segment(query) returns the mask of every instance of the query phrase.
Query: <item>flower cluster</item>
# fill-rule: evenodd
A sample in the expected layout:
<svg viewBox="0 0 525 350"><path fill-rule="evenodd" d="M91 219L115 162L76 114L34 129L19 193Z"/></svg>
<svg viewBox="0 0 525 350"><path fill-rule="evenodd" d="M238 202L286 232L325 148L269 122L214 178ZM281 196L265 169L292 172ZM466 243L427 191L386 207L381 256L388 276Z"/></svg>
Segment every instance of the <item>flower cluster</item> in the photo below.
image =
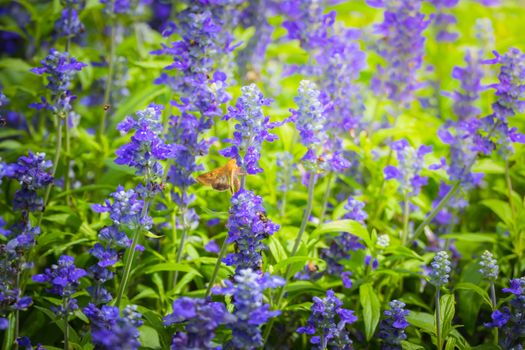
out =
<svg viewBox="0 0 525 350"><path fill-rule="evenodd" d="M407 337L404 330L410 325L405 318L409 313L409 311L404 309L405 303L397 300L393 300L389 304L390 306L390 310L385 310L384 313L385 318L380 323L378 336L382 339L384 344L382 349L387 350L401 350L401 341L406 339Z"/></svg>
<svg viewBox="0 0 525 350"><path fill-rule="evenodd" d="M262 107L270 105L272 101L264 97L260 90L255 84L240 88L242 93L236 103L235 107L229 107L228 113L222 118L228 120L233 118L237 121L233 139L224 140L233 145L220 152L223 156L236 159L238 165L249 174L256 174L263 171L259 164L263 140L271 142L278 138L268 131L278 125L278 123L270 123L268 117L264 115Z"/></svg>
<svg viewBox="0 0 525 350"><path fill-rule="evenodd" d="M35 275L32 278L34 282L47 283L51 284L51 289L48 289L48 292L60 296L65 301L61 306L52 306L52 310L60 317L64 317L68 314L78 309L77 300L71 296L76 293L80 283L80 279L87 274L85 270L75 267L74 262L74 258L70 256L64 255L59 258L57 265L53 264L50 268L46 268L44 273Z"/></svg>
<svg viewBox="0 0 525 350"><path fill-rule="evenodd" d="M497 261L494 257L492 253L486 250L482 254L480 264L479 262L480 267L479 271L485 279L493 282L497 279L499 272L499 267Z"/></svg>
<svg viewBox="0 0 525 350"><path fill-rule="evenodd" d="M159 189L155 186L151 187L153 182L161 178L163 174L163 168L159 161L167 159L171 152L171 149L160 136L162 129L161 117L162 109L161 105L150 104L147 109L136 113L136 119L129 116L117 125L117 129L122 133L127 133L131 130L136 129L129 143L122 146L115 152L117 156L115 163L120 164L124 164L137 169L135 174L144 176L147 187L143 197L151 196Z"/></svg>
<svg viewBox="0 0 525 350"><path fill-rule="evenodd" d="M303 143L308 149L302 159L309 170L319 172L328 170L341 171L347 168L349 164L342 156L342 152L338 150L333 151L328 142L329 136L326 130L326 117L324 112L324 108L320 100L320 93L315 84L307 80L302 80L298 90L298 95L294 100L298 106L298 110L291 110L292 115L290 119L294 121L299 132Z"/></svg>
<svg viewBox="0 0 525 350"><path fill-rule="evenodd" d="M523 330L525 327L525 321L524 317L525 313L525 278L520 278L510 280L510 287L502 290L504 292L513 294L513 298L510 302L510 307L505 306L500 310L494 311L491 316L492 322L484 324L486 327L499 328L500 332L500 346L504 349L520 349L525 340L525 336Z"/></svg>
<svg viewBox="0 0 525 350"><path fill-rule="evenodd" d="M404 139L392 143L391 148L396 151L398 163L397 167L390 165L384 168L385 179L388 180L394 179L398 181L401 189L404 193L408 193L412 195L417 195L419 192L421 187L427 184L427 177L421 176L420 173L424 166L424 156L432 151L432 147L430 146L421 145L417 150L410 146L408 142Z"/></svg>
<svg viewBox="0 0 525 350"><path fill-rule="evenodd" d="M69 90L71 81L75 73L81 70L88 65L78 61L65 52L63 53L52 48L46 58L41 61L42 67L30 69L32 72L39 75L46 74L48 82L47 87L51 93L51 101L47 101L43 96L40 103L34 103L29 106L39 109L46 109L50 110L55 114L59 115L63 118L67 117L72 110L71 103L76 97L72 95Z"/></svg>
<svg viewBox="0 0 525 350"><path fill-rule="evenodd" d="M377 53L384 58L386 65L378 67L379 74L372 80L372 87L376 93L385 95L393 101L405 104L410 103L414 98L413 92L419 87L416 75L423 62L424 45L425 39L422 34L431 22L421 12L421 0L398 1L380 0L367 0L368 5L385 8L383 22L375 27L376 34L382 37L376 49Z"/></svg>
<svg viewBox="0 0 525 350"><path fill-rule="evenodd" d="M267 322L267 320L280 314L279 310L273 311L269 311L269 305L263 303L263 291L269 288L275 288L283 286L285 283L283 279L279 277L271 276L267 273L263 275L258 274L250 269L245 269L238 272L234 277L234 282L226 280L226 287L221 289L214 289L214 294L231 295L233 299L235 321L227 324L227 327L232 330L232 339L226 344L225 348L244 349L254 349L263 345L260 326Z"/></svg>
<svg viewBox="0 0 525 350"><path fill-rule="evenodd" d="M235 317L229 313L223 303L207 301L203 299L181 297L173 302L173 312L164 318L164 325L169 326L175 324L185 323L185 331L175 333L172 339L171 350L184 350L201 349L205 350L218 349L213 344L213 339L215 336L215 329L220 325L227 324L235 321Z"/></svg>
<svg viewBox="0 0 525 350"><path fill-rule="evenodd" d="M326 262L327 266L326 273L333 275L339 275L343 272L344 267L341 263L342 260L350 259L351 255L350 252L364 249L364 245L361 243L359 238L347 232L341 232L338 236L334 237L328 248L322 249L320 255ZM344 219L354 220L363 224L369 215L363 210L365 204L351 197L349 197L344 207L348 212L344 215Z"/></svg>
<svg viewBox="0 0 525 350"><path fill-rule="evenodd" d="M509 127L507 119L525 110L525 55L518 49L512 48L502 56L494 50L495 59L483 61L484 63L500 65L500 72L498 76L499 82L490 86L492 88L496 90L495 94L498 99L492 105L493 114L490 115L483 119L485 129L487 130L487 138L491 139L495 145L502 145L500 147L505 156L512 152L512 142L525 143L525 135L520 133L516 128ZM489 148L485 153L489 153L493 149Z"/></svg>
<svg viewBox="0 0 525 350"><path fill-rule="evenodd" d="M262 202L262 198L247 190L241 189L232 196L228 222L226 226L229 233L228 242L235 244L235 253L228 254L223 261L230 266L236 266L236 273L248 268L256 271L260 271L262 266L262 258L261 251L266 247L261 241L279 230L279 226L265 217L265 210Z"/></svg>
<svg viewBox="0 0 525 350"><path fill-rule="evenodd" d="M220 105L227 102L230 98L225 89L227 85L226 81L227 77L225 73L217 69L223 59L227 57L237 47L233 44L233 37L229 28L236 25L236 7L240 0L224 1L190 1L187 7L177 14L178 25L172 24L163 35L168 36L175 32L180 36L181 40L172 43L172 47L163 44L163 48L151 53L157 55L167 55L173 57L173 63L164 69L169 72L175 70L174 77L164 73L155 80L155 84L163 84L168 86L180 96L180 102L174 102L183 111L199 112L202 116L209 117L219 115L221 111ZM211 124L210 118L205 118L208 128Z"/></svg>
<svg viewBox="0 0 525 350"><path fill-rule="evenodd" d="M449 281L449 274L451 271L451 262L448 253L444 251L439 251L435 256L431 264L431 271L429 276L430 278L430 283L439 288L444 285L446 285Z"/></svg>
<svg viewBox="0 0 525 350"><path fill-rule="evenodd" d="M127 230L136 230L140 228L145 230L149 230L153 223L151 217L144 214L144 200L139 198L138 193L132 189L125 191L123 187L119 186L116 192L109 195L114 199L112 204L109 199L103 204L94 204L91 209L98 213L108 213L112 221L111 225L106 226L99 231L98 237L100 242L95 244L89 253L99 261L88 268L88 272L94 283L94 285L87 288L92 298L93 302L97 304L109 302L112 298L111 294L103 287L104 283L113 278L113 273L109 268L115 264L119 260L119 256L123 250L130 247L132 243L130 239L125 232ZM135 249L139 250L144 249L138 245Z"/></svg>
<svg viewBox="0 0 525 350"><path fill-rule="evenodd" d="M307 325L297 329L298 333L303 334L314 335L309 341L316 346L311 349L327 349L328 347L336 349L351 349L352 342L346 329L345 325L354 323L357 319L352 310L342 308L343 303L336 297L334 292L331 289L326 292L326 297L322 299L318 297L313 297L313 304L311 308L312 312L308 320Z"/></svg>
<svg viewBox="0 0 525 350"><path fill-rule="evenodd" d="M139 333L137 328L143 324L142 319L142 315L136 311L136 306L130 304L124 308L122 317L120 315L119 308L105 305L99 309L94 304L90 304L82 310L91 322L91 337L96 349L104 350L117 349L127 349L134 350L140 348Z"/></svg>
<svg viewBox="0 0 525 350"><path fill-rule="evenodd" d="M65 0L66 8L61 11L61 16L55 23L54 27L56 31L60 37L73 37L84 31L84 26L79 19L77 9L74 7L80 2L76 0Z"/></svg>
<svg viewBox="0 0 525 350"><path fill-rule="evenodd" d="M28 156L23 156L19 158L17 163L10 166L8 171L8 175L19 182L21 187L15 194L13 201L13 205L14 209L22 212L24 222L27 222L29 212L44 211L44 200L37 195L37 190L42 189L53 182L53 177L47 170L52 167L52 162L45 159L45 153L35 153L29 152Z"/></svg>
<svg viewBox="0 0 525 350"><path fill-rule="evenodd" d="M131 10L132 0L99 0L99 2L105 6L104 10L106 13L113 14L123 14L127 13ZM144 0L139 0L142 1Z"/></svg>

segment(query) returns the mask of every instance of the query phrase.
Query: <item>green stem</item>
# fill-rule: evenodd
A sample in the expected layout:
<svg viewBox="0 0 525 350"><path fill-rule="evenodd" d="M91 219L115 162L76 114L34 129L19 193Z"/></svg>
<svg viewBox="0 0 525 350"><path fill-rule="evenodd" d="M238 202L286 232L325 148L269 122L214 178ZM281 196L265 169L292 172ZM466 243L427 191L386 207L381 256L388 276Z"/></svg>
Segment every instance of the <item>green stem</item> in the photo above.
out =
<svg viewBox="0 0 525 350"><path fill-rule="evenodd" d="M308 198L306 207L303 216L300 228L298 233L291 253L288 258L294 257L299 247L311 213L313 205L314 194L315 180L316 174L310 172L310 177L308 187ZM286 284L280 289L276 303L277 309L281 309L281 303L285 293L286 286L291 276L291 271L292 265L288 262L284 278ZM272 318L269 322L265 329L263 337L263 344L265 344L269 336L274 323L275 318Z"/></svg>
<svg viewBox="0 0 525 350"><path fill-rule="evenodd" d="M428 225L432 220L447 203L460 187L461 182L457 180L447 193L441 200L438 204L427 216L424 220L417 228L414 233L414 239L416 239L420 233L424 230L424 227Z"/></svg>
<svg viewBox="0 0 525 350"><path fill-rule="evenodd" d="M71 202L71 196L69 192L70 188L70 178L69 174L70 168L70 134L69 121L67 117L66 118L65 122L64 120L65 126L65 153L64 160L65 164L64 181L64 189L67 195L66 200L69 205Z"/></svg>
<svg viewBox="0 0 525 350"><path fill-rule="evenodd" d="M100 140L105 131L107 114L110 108L106 108L109 103L111 90L113 82L113 76L115 57L115 38L116 34L115 32L114 25L110 25L110 52L109 59L108 76L106 82L105 90L104 95L103 110L102 119L101 117L98 133L99 138ZM115 21L114 14L112 15L111 21ZM113 4L112 2L111 6L112 8Z"/></svg>
<svg viewBox="0 0 525 350"><path fill-rule="evenodd" d="M131 270L137 244L143 229L143 228L140 224L135 231L132 239L132 243L129 249L126 254L123 276L118 289L116 301L114 306L120 307L120 305L123 295L126 290L127 285L131 272ZM143 218L146 214L148 210L149 204L149 200L144 203L144 205L142 209L140 218Z"/></svg>
<svg viewBox="0 0 525 350"><path fill-rule="evenodd" d="M325 192L323 196L322 205L322 209L321 214L319 219L319 223L322 224L324 221L325 216L328 203L328 200L331 192L331 188L333 177L334 177L332 172L330 172L327 177L327 180Z"/></svg>
<svg viewBox="0 0 525 350"><path fill-rule="evenodd" d="M221 263L227 250L228 245L229 245L228 241L228 237L226 237L222 245L212 275L208 285L207 288L205 296L206 300L209 296L210 298L212 288L216 280Z"/></svg>
<svg viewBox="0 0 525 350"><path fill-rule="evenodd" d="M185 216L186 208L184 208L181 212L181 223L183 228L181 234L179 246L177 252L176 259L176 263L180 263L183 254L184 246L187 236L189 229L186 224L184 216ZM173 287L175 287L178 281L178 279L179 271L175 271L174 274L173 283Z"/></svg>
<svg viewBox="0 0 525 350"><path fill-rule="evenodd" d="M497 307L496 297L494 281L492 281L490 282L491 298L492 306L492 310L495 311Z"/></svg>
<svg viewBox="0 0 525 350"><path fill-rule="evenodd" d="M508 194L509 200L509 204L511 208L511 213L514 220L515 222L515 217L516 213L513 198L513 190L512 181L510 175L510 171L509 162L510 161L506 160L505 165L505 174L507 185Z"/></svg>
<svg viewBox="0 0 525 350"><path fill-rule="evenodd" d="M64 322L64 350L69 350L69 334L68 315L68 297L64 298L63 305L65 311Z"/></svg>
<svg viewBox="0 0 525 350"><path fill-rule="evenodd" d="M408 236L408 231L410 210L410 206L409 195L408 191L404 191L404 201L403 222L402 243L403 247L407 244Z"/></svg>
<svg viewBox="0 0 525 350"><path fill-rule="evenodd" d="M440 290L438 286L437 288L436 295L436 299L435 304L436 302L435 311L436 328L437 344L437 350L441 350L443 346L442 342L443 342L441 331L440 314Z"/></svg>
<svg viewBox="0 0 525 350"><path fill-rule="evenodd" d="M56 141L54 158L53 160L51 176L55 177L56 172L61 153L62 145L62 119L57 115L55 116L55 120L57 127ZM44 200L44 208L47 206L50 195L51 190L53 186L53 181L48 186L47 184ZM42 211L41 218L43 214Z"/></svg>
<svg viewBox="0 0 525 350"><path fill-rule="evenodd" d="M15 349L19 348L17 340L19 334L20 314L18 308L16 311L15 309L14 320L14 331ZM16 276L16 288L18 291L18 300L20 297L20 293L21 295L20 288L20 277L21 273L19 268L19 270Z"/></svg>

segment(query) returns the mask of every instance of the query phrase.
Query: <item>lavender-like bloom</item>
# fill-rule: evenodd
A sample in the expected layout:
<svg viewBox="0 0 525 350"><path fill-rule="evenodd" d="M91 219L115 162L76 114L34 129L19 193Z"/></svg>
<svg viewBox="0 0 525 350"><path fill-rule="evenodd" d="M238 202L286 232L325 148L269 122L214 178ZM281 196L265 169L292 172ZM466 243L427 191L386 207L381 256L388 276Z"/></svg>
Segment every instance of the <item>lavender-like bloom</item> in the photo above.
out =
<svg viewBox="0 0 525 350"><path fill-rule="evenodd" d="M451 262L448 253L445 251L439 251L435 256L431 264L431 271L429 276L430 278L430 283L434 285L438 289L442 286L447 284L449 281L449 274L451 271Z"/></svg>
<svg viewBox="0 0 525 350"><path fill-rule="evenodd" d="M144 200L139 198L138 192L131 190L125 191L122 186L118 186L117 191L109 196L113 198L113 203L108 199L102 204L94 204L91 209L98 213L108 213L112 221L111 225L106 226L99 231L98 238L101 243L96 243L89 253L99 261L88 268L88 273L93 281L93 285L88 287L87 290L91 296L92 300L95 304L106 303L112 300L112 296L102 285L109 280L113 279L113 273L109 268L116 263L124 250L132 245L132 242L125 232L127 230L136 230L140 228L144 230L149 230L152 226L153 222L151 217L147 215L143 215ZM136 250L143 250L142 246L137 245Z"/></svg>
<svg viewBox="0 0 525 350"><path fill-rule="evenodd" d="M387 350L402 350L401 341L406 339L407 337L404 330L410 325L406 320L406 317L409 313L409 311L404 309L405 305L403 302L396 300L392 300L389 304L391 309L383 311L385 317L380 323L378 336L383 340L383 345L382 349Z"/></svg>
<svg viewBox="0 0 525 350"><path fill-rule="evenodd" d="M74 4L69 1L67 3L67 8L63 9L61 13L61 17L55 22L55 29L60 37L71 37L75 36L84 31L84 26L79 19L77 9L73 8Z"/></svg>
<svg viewBox="0 0 525 350"><path fill-rule="evenodd" d="M153 195L160 190L154 182L160 179L163 174L163 168L159 161L167 159L171 152L171 148L165 144L164 140L160 136L162 129L161 116L162 106L153 104L150 104L147 109L136 113L136 119L129 116L117 125L117 129L122 133L128 133L131 129L135 129L135 132L131 138L130 143L121 146L116 152L117 157L115 161L118 164L124 164L137 169L135 174L144 176L147 187L143 197L145 198Z"/></svg>
<svg viewBox="0 0 525 350"><path fill-rule="evenodd" d="M230 266L236 266L236 273L248 268L254 271L260 271L262 266L262 258L261 251L266 248L262 241L266 238L279 230L279 226L264 216L265 210L262 202L262 198L247 190L241 189L232 196L228 222L226 226L229 233L228 242L235 244L235 253L228 254L223 261Z"/></svg>
<svg viewBox="0 0 525 350"><path fill-rule="evenodd" d="M167 55L173 57L174 62L165 68L166 72L174 71L173 77L164 72L154 83L158 84L164 84L168 86L180 96L180 102L174 102L182 111L199 112L209 127L212 123L209 117L219 115L221 111L220 105L228 101L230 97L225 90L226 86L226 74L218 69L222 59L226 58L235 48L230 27L235 26L237 16L235 7L241 2L235 0L222 2L212 1L190 1L187 7L177 15L178 25L172 24L174 30L170 30L168 35L175 31L180 36L181 40L174 42L169 46L163 44L163 48L152 52L156 55Z"/></svg>
<svg viewBox="0 0 525 350"><path fill-rule="evenodd" d="M372 87L376 93L385 95L394 102L409 104L414 98L414 92L419 86L416 75L423 62L424 45L425 39L422 34L431 21L425 18L424 14L420 13L422 0L397 1L379 0L367 0L369 5L385 8L383 23L375 26L375 32L383 38L376 49L379 55L383 57L387 65L379 67L379 74L375 76L372 82Z"/></svg>
<svg viewBox="0 0 525 350"><path fill-rule="evenodd" d="M421 187L427 184L428 178L420 175L421 170L424 168L424 156L432 151L432 147L430 146L421 145L417 150L410 146L408 142L404 139L392 143L391 148L397 152L398 165L397 167L388 165L384 170L385 178L387 180L394 179L398 181L401 189L403 193L408 193L412 195L417 195L419 192Z"/></svg>
<svg viewBox="0 0 525 350"><path fill-rule="evenodd" d="M269 130L280 124L276 123L271 123L268 117L264 115L262 107L270 105L272 101L264 97L255 83L241 88L242 95L238 99L235 107L229 107L228 113L222 118L228 120L232 118L236 120L235 130L233 139L224 140L233 145L220 152L223 156L236 159L238 166L246 170L247 174L256 174L263 171L259 164L260 155L263 141L267 141L271 142L277 139L275 135L270 133Z"/></svg>
<svg viewBox="0 0 525 350"><path fill-rule="evenodd" d="M41 61L42 67L30 69L32 72L39 75L46 74L48 82L47 87L51 94L51 101L47 101L45 97L41 98L42 103L34 103L29 106L38 109L48 109L64 118L68 115L72 108L70 102L77 97L72 95L69 90L71 81L75 73L79 71L87 65L78 61L67 53L62 53L52 48L46 58Z"/></svg>
<svg viewBox="0 0 525 350"><path fill-rule="evenodd" d="M499 272L499 267L497 261L494 257L492 253L486 250L482 254L480 264L479 262L480 267L479 271L483 276L486 279L492 282L496 280L498 276Z"/></svg>
<svg viewBox="0 0 525 350"><path fill-rule="evenodd" d="M437 41L446 42L453 42L458 38L458 34L449 31L449 26L457 24L457 20L455 16L451 14L445 12L445 8L450 8L454 7L458 4L459 0L429 0L436 8L437 12L434 18L434 25L437 31L436 38Z"/></svg>
<svg viewBox="0 0 525 350"><path fill-rule="evenodd" d="M214 289L214 294L232 295L234 307L235 322L227 324L227 327L232 330L232 339L226 344L226 348L241 349L255 349L263 345L260 327L270 318L280 315L280 311L269 311L269 305L263 303L263 291L269 288L275 288L283 286L285 282L282 278L267 274L261 275L249 269L245 269L238 272L234 277L234 282L227 280L225 281L226 287L222 289Z"/></svg>
<svg viewBox="0 0 525 350"><path fill-rule="evenodd" d="M53 306L52 309L58 316L63 317L72 312L78 309L77 300L71 296L78 291L77 290L80 284L80 279L87 274L85 270L78 268L74 265L74 258L70 256L64 255L59 258L57 265L53 264L50 268L46 268L44 273L35 275L32 278L34 282L47 283L51 284L51 288L47 291L64 299L63 305L57 306Z"/></svg>
<svg viewBox="0 0 525 350"><path fill-rule="evenodd" d="M309 342L315 345L311 349L326 349L329 347L335 349L348 350L352 348L352 342L346 329L345 325L354 323L357 319L352 310L342 308L343 303L335 295L331 289L326 292L326 298L313 297L312 312L307 322L307 325L297 329L297 333L303 334L314 335Z"/></svg>
<svg viewBox="0 0 525 350"><path fill-rule="evenodd" d="M105 6L104 10L106 13L113 14L125 14L129 12L131 10L132 0L99 0L99 2Z"/></svg>
<svg viewBox="0 0 525 350"><path fill-rule="evenodd" d="M326 273L333 275L339 275L344 271L344 267L341 263L342 260L348 260L351 256L350 251L356 251L360 249L364 249L364 245L361 243L359 238L347 232L341 232L338 236L334 237L329 247L321 250L320 255L326 262L327 266ZM369 215L363 210L365 204L351 197L349 197L344 207L348 212L344 215L343 219L354 220L363 224Z"/></svg>
<svg viewBox="0 0 525 350"><path fill-rule="evenodd" d="M185 323L184 332L178 331L173 335L171 347L172 350L185 350L202 349L204 350L221 349L213 344L213 340L215 336L215 331L218 326L230 323L235 321L235 317L229 313L224 304L217 302L212 302L201 299L182 297L173 302L173 312L164 318L164 325L169 326L175 324Z"/></svg>
<svg viewBox="0 0 525 350"><path fill-rule="evenodd" d="M329 143L329 136L326 131L326 117L324 112L324 108L320 100L320 93L315 84L307 80L302 80L298 90L298 96L294 99L298 106L298 110L291 110L292 114L291 120L295 122L301 137L302 142L308 149L302 159L309 170L314 171L329 171L327 170L341 171L347 168L349 164L342 156L342 152L338 150L334 151Z"/></svg>
<svg viewBox="0 0 525 350"><path fill-rule="evenodd" d="M35 346L37 347L34 347L32 346L30 338L26 336L24 336L16 339L16 341L19 347L19 349L30 350L46 350L40 343Z"/></svg>
<svg viewBox="0 0 525 350"><path fill-rule="evenodd" d="M143 324L142 315L136 311L136 306L132 305L128 305L123 311L123 315L120 316L119 308L105 305L98 309L94 304L90 304L82 310L91 322L91 339L96 349L104 350L123 349L133 350L140 348L139 333L137 328Z"/></svg>
<svg viewBox="0 0 525 350"><path fill-rule="evenodd" d="M19 182L21 186L14 195L13 204L14 209L22 212L24 222L28 221L29 212L43 211L44 207L44 203L43 198L37 195L37 190L42 189L53 182L53 177L47 170L52 167L52 162L45 159L45 153L35 153L29 152L28 156L23 156L19 158L17 163L10 166L8 175Z"/></svg>
<svg viewBox="0 0 525 350"><path fill-rule="evenodd" d="M500 310L495 310L491 316L493 322L485 323L486 327L495 328L493 327L499 328L500 335L499 338L499 345L504 349L522 349L523 342L525 341L525 336L523 330L525 327L525 321L524 317L525 313L525 278L520 278L510 280L510 288L505 288L501 290L504 292L513 294L513 298L510 302L509 307L505 306Z"/></svg>

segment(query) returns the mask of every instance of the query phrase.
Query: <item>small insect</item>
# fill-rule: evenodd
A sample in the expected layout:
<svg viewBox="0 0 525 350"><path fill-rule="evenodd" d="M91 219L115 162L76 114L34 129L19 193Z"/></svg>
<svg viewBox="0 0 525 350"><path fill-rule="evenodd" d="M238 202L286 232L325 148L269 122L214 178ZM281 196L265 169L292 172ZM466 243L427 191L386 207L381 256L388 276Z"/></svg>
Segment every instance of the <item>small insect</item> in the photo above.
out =
<svg viewBox="0 0 525 350"><path fill-rule="evenodd" d="M257 215L258 215L260 220L264 223L267 223L269 220L268 219L263 212L259 211L258 213L257 211Z"/></svg>
<svg viewBox="0 0 525 350"><path fill-rule="evenodd" d="M4 118L0 118L0 127L5 127L7 124L7 120Z"/></svg>
<svg viewBox="0 0 525 350"><path fill-rule="evenodd" d="M239 176L244 175L241 170L237 165L235 159L230 159L227 164L223 166L206 173L197 176L196 180L200 183L204 185L209 185L214 189L218 191L225 191L229 190L232 194L236 192L240 189L240 183Z"/></svg>
<svg viewBox="0 0 525 350"><path fill-rule="evenodd" d="M308 268L309 272L313 272L312 273L317 271L318 269L318 268L314 263L313 261L309 261L307 264L307 270Z"/></svg>
<svg viewBox="0 0 525 350"><path fill-rule="evenodd" d="M103 107L104 111L108 111L111 107L109 104L105 104Z"/></svg>

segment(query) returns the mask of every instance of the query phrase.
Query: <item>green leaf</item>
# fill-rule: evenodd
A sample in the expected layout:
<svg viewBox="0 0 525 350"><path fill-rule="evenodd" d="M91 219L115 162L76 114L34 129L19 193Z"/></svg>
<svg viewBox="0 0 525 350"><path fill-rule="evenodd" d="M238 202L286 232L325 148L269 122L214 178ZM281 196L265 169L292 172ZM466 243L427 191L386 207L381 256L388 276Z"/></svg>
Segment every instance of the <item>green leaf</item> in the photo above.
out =
<svg viewBox="0 0 525 350"><path fill-rule="evenodd" d="M360 302L363 308L363 319L365 327L365 331L366 339L369 340L373 337L377 326L379 322L380 314L380 305L378 297L373 287L370 283L365 283L360 286L359 290L360 298Z"/></svg>
<svg viewBox="0 0 525 350"><path fill-rule="evenodd" d="M150 274L155 272L164 271L173 271L192 272L196 274L201 277L203 276L198 272L198 271L191 267L185 264L176 263L172 263L168 262L169 263L162 263L147 267L144 271L145 274Z"/></svg>
<svg viewBox="0 0 525 350"><path fill-rule="evenodd" d="M161 347L159 339L159 336L157 332L154 328L144 325L140 327L139 328L140 335L139 339L141 343L141 347L143 347L151 349L160 349Z"/></svg>
<svg viewBox="0 0 525 350"><path fill-rule="evenodd" d="M303 264L309 261L325 262L324 261L324 260L320 258L305 256L293 256L295 257L290 257L286 259L280 261L276 264L274 265L274 269L281 269L285 268L290 264L303 263Z"/></svg>
<svg viewBox="0 0 525 350"><path fill-rule="evenodd" d="M489 199L481 201L481 204L487 207L493 211L507 226L512 222L512 215L510 205L506 202L502 200L496 199Z"/></svg>
<svg viewBox="0 0 525 350"><path fill-rule="evenodd" d="M368 247L371 247L371 241L369 233L363 225L356 221L350 220L337 220L322 224L310 234L310 237L315 237L320 236L327 233L332 233L347 232L358 237L362 239Z"/></svg>
<svg viewBox="0 0 525 350"><path fill-rule="evenodd" d="M440 299L440 316L439 314L442 330L442 335L443 339L447 338L449 333L452 328L452 323L455 313L455 299L454 294L445 294Z"/></svg>
<svg viewBox="0 0 525 350"><path fill-rule="evenodd" d="M492 307L492 303L490 298L487 292L478 286L472 283L466 282L461 282L463 283L459 283L455 286L455 290L469 290L474 292L479 295L486 304L490 307Z"/></svg>
<svg viewBox="0 0 525 350"><path fill-rule="evenodd" d="M162 238L164 236L160 235L156 235L154 234L150 231L146 231L144 234L146 237L158 239L158 238Z"/></svg>
<svg viewBox="0 0 525 350"><path fill-rule="evenodd" d="M471 242L476 243L495 243L498 238L497 234L485 233L448 233L450 234L445 234L440 237L447 239L455 239L459 241Z"/></svg>
<svg viewBox="0 0 525 350"><path fill-rule="evenodd" d="M417 328L418 328L427 333L435 335L435 319L433 315L428 313L413 311L411 311L406 318L409 323Z"/></svg>
<svg viewBox="0 0 525 350"><path fill-rule="evenodd" d="M445 346L445 350L454 350L456 347L456 339L451 337L449 338L448 338Z"/></svg>
<svg viewBox="0 0 525 350"><path fill-rule="evenodd" d="M424 347L420 345L415 344L407 341L401 341L402 349L405 350L419 350L424 349Z"/></svg>

